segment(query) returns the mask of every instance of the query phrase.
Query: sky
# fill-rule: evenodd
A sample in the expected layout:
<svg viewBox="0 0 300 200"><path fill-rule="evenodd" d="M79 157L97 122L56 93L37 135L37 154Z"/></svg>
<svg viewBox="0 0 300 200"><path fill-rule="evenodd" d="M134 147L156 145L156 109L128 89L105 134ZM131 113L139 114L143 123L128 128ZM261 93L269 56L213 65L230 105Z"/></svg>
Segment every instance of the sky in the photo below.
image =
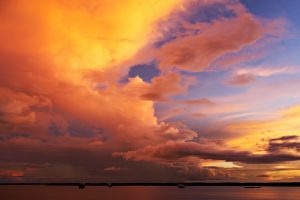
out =
<svg viewBox="0 0 300 200"><path fill-rule="evenodd" d="M300 181L300 21L298 9L300 0L160 0L56 0L50 1L28 0L9 0L0 2L0 182L86 181L90 182L213 181Z"/></svg>

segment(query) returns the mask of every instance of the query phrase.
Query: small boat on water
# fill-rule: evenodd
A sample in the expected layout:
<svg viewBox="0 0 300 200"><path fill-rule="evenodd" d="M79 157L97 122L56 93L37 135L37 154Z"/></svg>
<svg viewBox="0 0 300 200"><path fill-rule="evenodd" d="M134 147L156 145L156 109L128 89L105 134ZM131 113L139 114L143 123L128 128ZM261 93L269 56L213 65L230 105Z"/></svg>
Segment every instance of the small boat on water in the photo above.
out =
<svg viewBox="0 0 300 200"><path fill-rule="evenodd" d="M252 188L262 188L259 186L245 186L243 187L247 189Z"/></svg>

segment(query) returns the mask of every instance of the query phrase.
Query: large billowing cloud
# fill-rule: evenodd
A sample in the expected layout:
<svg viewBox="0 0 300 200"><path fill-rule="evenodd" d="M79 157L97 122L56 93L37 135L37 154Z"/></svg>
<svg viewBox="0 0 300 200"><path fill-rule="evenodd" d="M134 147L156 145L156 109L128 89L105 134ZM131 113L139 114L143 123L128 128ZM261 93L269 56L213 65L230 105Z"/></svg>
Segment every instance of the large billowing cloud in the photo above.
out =
<svg viewBox="0 0 300 200"><path fill-rule="evenodd" d="M0 176L14 180L48 180L52 177L73 178L73 179L97 177L90 180L106 180L110 176L116 179L128 181L127 173L134 173L133 180L150 180L149 171L160 173L165 180L170 180L175 173L180 179L224 179L233 177L230 171L224 168L239 168L234 162L253 164L298 160L298 156L284 152L275 152L274 140L270 145L268 154L257 155L243 149L237 150L230 146L224 148L213 139L199 140L201 133L197 133L181 122L167 122L158 117L155 103L159 102L188 106L214 106L215 102L205 98L192 98L176 100L174 96L187 94L189 88L197 83L195 76L181 71L198 72L209 69L210 65L217 59L230 53L235 53L268 37L277 37L282 32L280 23L275 20L263 20L253 15L238 1L187 1L175 0L159 1L119 0L115 1L105 0L98 1L70 0L38 1L12 0L0 3L0 158ZM194 8L204 8L223 6L232 16L222 16L210 21L191 22L185 18L191 15L190 10ZM147 82L140 77L131 77L124 81L130 66L154 60L161 73ZM183 28L183 32L175 31L171 40L167 36L174 30ZM150 161L153 163L138 163L131 160ZM221 162L222 168L215 163L210 166L206 163Z"/></svg>

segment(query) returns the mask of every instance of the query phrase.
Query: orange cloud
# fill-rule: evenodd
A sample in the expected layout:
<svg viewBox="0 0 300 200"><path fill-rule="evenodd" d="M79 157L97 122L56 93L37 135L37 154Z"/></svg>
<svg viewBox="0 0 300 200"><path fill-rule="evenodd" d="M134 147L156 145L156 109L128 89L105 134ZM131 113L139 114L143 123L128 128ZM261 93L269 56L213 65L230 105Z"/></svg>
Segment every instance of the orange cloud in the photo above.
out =
<svg viewBox="0 0 300 200"><path fill-rule="evenodd" d="M31 107L40 108L50 108L51 106L51 102L46 98L42 96L36 95L29 95L23 92L16 92L12 90L5 88L1 88L0 86L0 93L1 99L0 110L1 114L0 118L3 124L4 123L11 123L16 125L19 124L34 123L36 119L36 113L32 111Z"/></svg>
<svg viewBox="0 0 300 200"><path fill-rule="evenodd" d="M95 128L100 127L113 137L117 132L120 137L127 137L126 134L139 137L140 129L151 130L157 126L157 120L154 114L153 102L143 100L137 97L128 95L128 91L135 90L132 83L120 88L117 82L112 82L105 91L99 91L93 87L98 80L90 80L86 75L91 71L95 70L105 75L105 79L110 81L114 76L125 69L119 69L117 73L113 67L134 56L137 51L159 36L161 31L157 29L157 23L167 18L170 13L177 9L181 9L183 4L180 0L170 0L162 2L152 1L142 2L134 0L122 1L99 1L87 2L82 0L72 1L67 0L46 2L34 1L14 0L6 3L1 7L0 32L0 55L1 77L1 95L5 100L0 102L1 120L11 124L26 123L37 124L41 127L33 130L27 127L29 132L39 132L35 135L48 135L48 128L53 122L58 132L67 135L72 134L70 121L80 122ZM176 79L175 75L157 78L157 84L165 79L169 82ZM175 93L181 92L181 85L174 86ZM155 83L148 86L150 91L157 87ZM92 141L91 144L99 144L99 141ZM16 45L11 45L11 41L14 41ZM93 133L100 132L92 130ZM161 96L166 91L162 91ZM178 80L182 78L178 76Z"/></svg>
<svg viewBox="0 0 300 200"><path fill-rule="evenodd" d="M58 1L44 2L33 0L29 3L23 0L14 0L7 3L3 6L1 14L1 22L0 35L2 40L1 51L10 52L15 52L26 51L25 54L39 54L39 56L44 56L54 62L58 70L64 68L75 70L81 70L94 69L103 70L111 66L127 59L134 55L138 50L150 41L158 37L159 33L155 28L156 22L167 17L168 14L181 4L181 0L168 0L163 2L159 2L152 0L146 2L142 2L135 0L128 0L124 1L118 0L113 3L107 0L87 2L82 0L72 1L68 0ZM8 41L14 41L18 46L10 45Z"/></svg>
<svg viewBox="0 0 300 200"><path fill-rule="evenodd" d="M167 73L169 74L161 75L163 76L153 78L151 83L148 88L142 96L142 98L152 100L159 100L164 101L162 100L167 100L167 97L185 92L189 86L195 83L195 79L191 77L181 75L177 73Z"/></svg>

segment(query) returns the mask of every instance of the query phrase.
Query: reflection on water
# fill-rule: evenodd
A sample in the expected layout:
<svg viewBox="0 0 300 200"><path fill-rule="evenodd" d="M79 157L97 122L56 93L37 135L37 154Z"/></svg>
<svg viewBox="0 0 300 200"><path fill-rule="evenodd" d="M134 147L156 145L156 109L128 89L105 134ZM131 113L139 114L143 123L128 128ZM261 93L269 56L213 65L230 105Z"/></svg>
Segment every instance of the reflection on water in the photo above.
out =
<svg viewBox="0 0 300 200"><path fill-rule="evenodd" d="M282 199L287 200L300 200L300 188L291 188L269 187L246 189L242 187L232 187L228 186L224 187L211 187L207 186L203 187L188 187L184 189L179 189L176 187L146 187L142 186L138 187L114 187L110 188L106 187L87 187L81 190L77 189L77 187L67 186L62 187L46 186L0 186L0 200L19 200L23 199L36 200L56 200L60 199L81 200L98 200L102 199L117 200L131 199L144 200L164 200L168 199L177 200L188 200L186 199L198 200L202 199L209 200L278 200Z"/></svg>

